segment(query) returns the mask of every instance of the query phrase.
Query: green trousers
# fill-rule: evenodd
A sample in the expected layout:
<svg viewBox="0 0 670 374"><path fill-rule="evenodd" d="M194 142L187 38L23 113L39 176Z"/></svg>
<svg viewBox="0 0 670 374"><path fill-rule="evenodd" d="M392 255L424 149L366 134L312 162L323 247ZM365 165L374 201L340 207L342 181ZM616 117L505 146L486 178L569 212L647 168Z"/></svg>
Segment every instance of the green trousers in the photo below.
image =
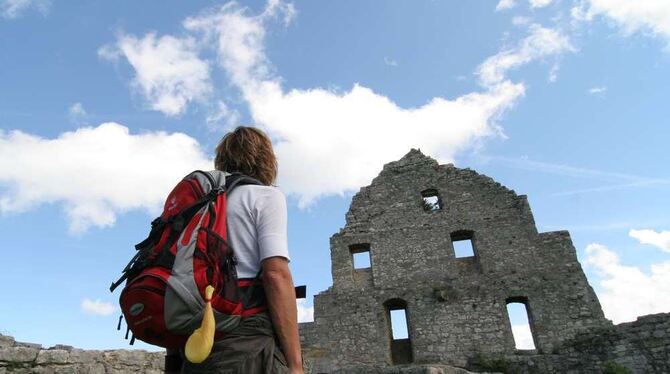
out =
<svg viewBox="0 0 670 374"><path fill-rule="evenodd" d="M243 374L283 374L288 373L288 366L276 338L269 315L266 312L248 317L233 331L220 340L215 342L210 356L200 364L194 364L187 361L182 350L181 354L184 361L181 372L185 374L198 373Z"/></svg>

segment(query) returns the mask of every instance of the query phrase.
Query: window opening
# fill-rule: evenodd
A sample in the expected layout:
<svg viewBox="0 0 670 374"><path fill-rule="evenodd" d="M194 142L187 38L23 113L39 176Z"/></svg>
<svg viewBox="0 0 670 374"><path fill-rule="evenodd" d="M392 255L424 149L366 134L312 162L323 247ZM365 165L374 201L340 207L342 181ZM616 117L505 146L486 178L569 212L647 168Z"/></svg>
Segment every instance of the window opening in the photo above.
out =
<svg viewBox="0 0 670 374"><path fill-rule="evenodd" d="M423 203L423 207L425 211L433 211L440 210L442 207L441 200L438 193L436 189L429 189L421 192Z"/></svg>
<svg viewBox="0 0 670 374"><path fill-rule="evenodd" d="M401 364L407 364L413 362L412 345L409 335L408 326L407 305L405 301L400 299L387 300L385 304L390 329L389 333L391 354L392 364L396 365Z"/></svg>
<svg viewBox="0 0 670 374"><path fill-rule="evenodd" d="M531 322L530 314L528 308L527 301L524 297L520 299L511 299L507 301L507 310L516 349L521 350L527 350L536 349Z"/></svg>
<svg viewBox="0 0 670 374"><path fill-rule="evenodd" d="M408 339L407 320L406 313L405 309L399 309L390 311L391 323L392 334L393 340L404 339Z"/></svg>
<svg viewBox="0 0 670 374"><path fill-rule="evenodd" d="M473 244L473 232L466 230L460 230L462 231L453 232L451 235L451 240L453 245L455 257L457 258L470 257L475 257L475 252Z"/></svg>
<svg viewBox="0 0 670 374"><path fill-rule="evenodd" d="M370 248L369 244L358 244L350 246L350 251L352 255L353 259L353 265L354 269L363 269L370 268L371 266L370 252Z"/></svg>

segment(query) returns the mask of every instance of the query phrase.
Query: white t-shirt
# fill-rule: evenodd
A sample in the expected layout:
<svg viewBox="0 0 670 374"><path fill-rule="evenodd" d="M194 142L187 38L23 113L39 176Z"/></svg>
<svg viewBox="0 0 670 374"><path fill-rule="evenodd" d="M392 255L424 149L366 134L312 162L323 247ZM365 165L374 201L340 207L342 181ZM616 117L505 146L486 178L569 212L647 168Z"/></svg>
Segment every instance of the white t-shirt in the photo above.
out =
<svg viewBox="0 0 670 374"><path fill-rule="evenodd" d="M257 185L243 185L235 188L227 197L227 216L228 238L237 259L237 272L239 278L254 278L260 270L262 260L275 256L279 256L289 259L287 239L287 213L286 200L282 192L276 187Z"/></svg>

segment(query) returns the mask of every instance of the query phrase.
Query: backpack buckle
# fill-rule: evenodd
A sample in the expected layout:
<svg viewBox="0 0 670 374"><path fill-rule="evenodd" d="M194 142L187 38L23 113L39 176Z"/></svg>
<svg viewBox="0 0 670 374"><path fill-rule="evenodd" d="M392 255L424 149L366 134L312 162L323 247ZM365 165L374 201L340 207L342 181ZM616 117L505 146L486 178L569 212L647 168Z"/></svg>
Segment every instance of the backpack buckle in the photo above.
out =
<svg viewBox="0 0 670 374"><path fill-rule="evenodd" d="M163 219L162 216L158 216L158 217L154 219L151 223L151 227L153 228L158 225L161 224L163 224L167 221Z"/></svg>
<svg viewBox="0 0 670 374"><path fill-rule="evenodd" d="M185 224L185 220L183 216L179 215L177 215L174 219L172 223L172 230L176 231L177 232L181 232L184 228Z"/></svg>
<svg viewBox="0 0 670 374"><path fill-rule="evenodd" d="M218 196L220 194L225 192L226 191L225 187L221 186L217 186L213 188L208 192L214 196Z"/></svg>

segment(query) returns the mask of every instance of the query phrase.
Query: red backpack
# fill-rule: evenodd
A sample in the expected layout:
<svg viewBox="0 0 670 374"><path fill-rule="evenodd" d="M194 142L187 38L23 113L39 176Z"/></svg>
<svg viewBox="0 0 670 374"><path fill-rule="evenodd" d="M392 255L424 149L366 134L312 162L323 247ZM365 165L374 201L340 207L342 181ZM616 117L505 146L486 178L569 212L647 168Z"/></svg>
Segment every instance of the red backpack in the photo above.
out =
<svg viewBox="0 0 670 374"><path fill-rule="evenodd" d="M126 339L130 330L133 335L130 344L137 338L147 343L167 348L176 349L183 347L188 337L201 324L205 300L205 287L210 284L216 289L211 300L216 322L216 338L238 326L241 318L266 310L267 306L259 274L254 279L237 279L236 262L233 250L227 242L226 207L227 194L240 184L260 184L258 180L239 174L230 174L219 171L195 171L184 178L169 194L162 214L151 223L151 230L147 238L135 246L137 252L122 272L122 276L109 287L112 292L125 280L126 282L119 299L122 312L117 329L120 329L121 319L125 317L128 327Z"/></svg>

